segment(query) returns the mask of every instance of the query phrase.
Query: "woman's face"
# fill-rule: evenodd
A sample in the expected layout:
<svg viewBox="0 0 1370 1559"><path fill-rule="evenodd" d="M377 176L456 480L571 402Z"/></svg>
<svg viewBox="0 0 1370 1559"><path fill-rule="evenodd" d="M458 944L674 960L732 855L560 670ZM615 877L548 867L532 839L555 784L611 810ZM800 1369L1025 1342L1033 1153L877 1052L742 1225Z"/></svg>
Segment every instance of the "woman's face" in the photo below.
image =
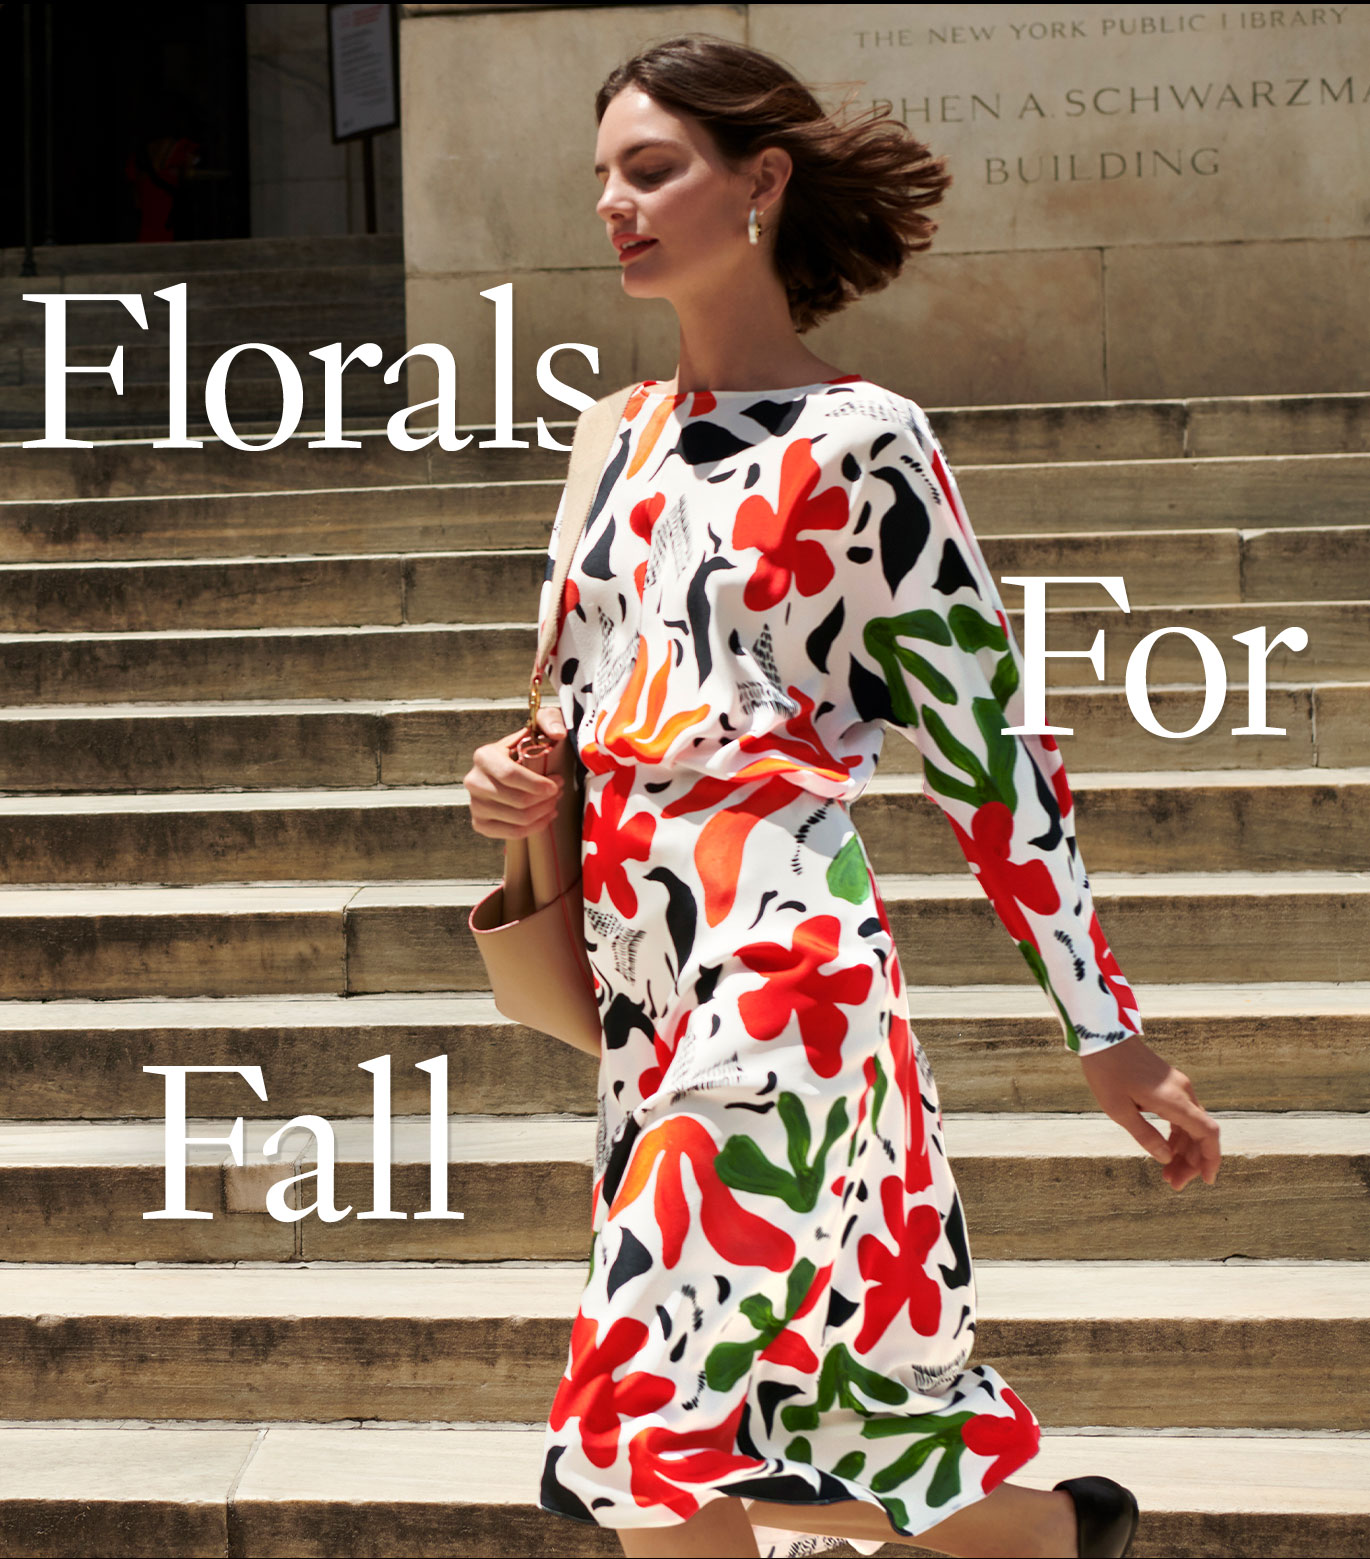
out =
<svg viewBox="0 0 1370 1559"><path fill-rule="evenodd" d="M747 222L754 189L774 182L771 164L785 153L762 153L738 173L727 168L706 129L696 120L663 107L638 88L630 86L612 99L600 124L596 144L596 174L603 186L595 211L603 219L623 272L623 289L634 297L679 299L717 287L733 267L756 263L757 250L748 243ZM639 247L628 243L631 234L648 241ZM758 205L774 199L774 193L763 196Z"/></svg>

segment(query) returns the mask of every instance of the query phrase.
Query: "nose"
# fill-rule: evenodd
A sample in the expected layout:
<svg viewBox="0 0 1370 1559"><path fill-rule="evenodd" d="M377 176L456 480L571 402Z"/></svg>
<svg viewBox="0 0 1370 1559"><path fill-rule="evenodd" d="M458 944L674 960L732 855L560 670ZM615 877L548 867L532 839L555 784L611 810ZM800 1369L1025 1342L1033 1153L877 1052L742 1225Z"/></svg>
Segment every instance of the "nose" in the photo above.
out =
<svg viewBox="0 0 1370 1559"><path fill-rule="evenodd" d="M612 171L607 176L600 196L595 205L596 214L607 223L611 223L615 217L632 218L632 204L627 198L625 189Z"/></svg>

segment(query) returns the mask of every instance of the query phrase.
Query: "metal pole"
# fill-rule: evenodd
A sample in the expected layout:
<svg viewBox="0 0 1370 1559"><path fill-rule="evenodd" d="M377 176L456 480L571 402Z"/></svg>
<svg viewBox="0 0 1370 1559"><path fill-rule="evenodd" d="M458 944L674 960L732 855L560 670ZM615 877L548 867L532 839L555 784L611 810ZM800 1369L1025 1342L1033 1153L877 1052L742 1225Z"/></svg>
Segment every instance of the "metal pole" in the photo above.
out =
<svg viewBox="0 0 1370 1559"><path fill-rule="evenodd" d="M43 6L45 27L45 95L44 100L45 122L45 201L44 206L45 228L44 245L56 244L55 222L54 139L53 124L54 114L53 91L53 4L49 3Z"/></svg>
<svg viewBox="0 0 1370 1559"><path fill-rule="evenodd" d="M20 275L32 276L37 274L33 251L32 224L32 92L31 69L31 5L25 2L22 13L23 80L23 108L24 252Z"/></svg>

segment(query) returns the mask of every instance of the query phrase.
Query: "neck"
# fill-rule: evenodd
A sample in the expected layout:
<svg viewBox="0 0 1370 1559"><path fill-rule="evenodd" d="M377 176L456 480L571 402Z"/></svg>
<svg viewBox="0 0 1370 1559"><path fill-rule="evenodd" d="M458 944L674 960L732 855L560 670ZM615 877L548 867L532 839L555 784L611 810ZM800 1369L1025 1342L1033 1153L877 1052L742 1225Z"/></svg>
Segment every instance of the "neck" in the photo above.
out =
<svg viewBox="0 0 1370 1559"><path fill-rule="evenodd" d="M674 387L678 393L703 390L765 390L837 377L842 371L803 346L792 323L784 291L777 278L758 262L737 267L722 284L713 281L707 291L672 300L679 322L679 345Z"/></svg>

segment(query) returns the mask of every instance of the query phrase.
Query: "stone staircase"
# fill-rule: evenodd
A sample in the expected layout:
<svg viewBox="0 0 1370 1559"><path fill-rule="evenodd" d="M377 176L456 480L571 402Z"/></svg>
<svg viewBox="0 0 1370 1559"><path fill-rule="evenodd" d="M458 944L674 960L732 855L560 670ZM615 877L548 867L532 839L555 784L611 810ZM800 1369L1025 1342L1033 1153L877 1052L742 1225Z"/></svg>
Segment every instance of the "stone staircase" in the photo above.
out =
<svg viewBox="0 0 1370 1559"><path fill-rule="evenodd" d="M126 435L77 452L23 450L16 430L0 454L0 1153L0 1554L617 1555L615 1536L537 1510L542 1423L561 1369L588 1252L595 1071L591 1059L498 1017L464 926L468 905L499 872L501 846L470 831L461 783L473 748L518 724L538 580L565 460L541 450L399 453L373 431L358 450L154 450ZM1049 1427L1026 1482L1097 1470L1131 1483L1145 1508L1137 1555L1358 1554L1370 1544L1370 1437L1362 1385L1370 1359L1370 1070L1370 395L950 409L932 413L994 573L1123 573L1135 611L1104 607L1098 586L1056 592L1048 643L1081 650L1105 627L1107 681L1095 686L1082 662L1052 662L1050 718L1077 730L1063 741L1102 923L1139 997L1149 1042L1188 1071L1224 1126L1219 1183L1172 1194L1133 1141L1099 1114L1045 1004L918 783L916 750L894 733L857 813L899 937L915 1026L934 1060L977 1264L983 1316L976 1355L1000 1368ZM1170 742L1141 730L1122 693L1126 656L1146 631L1177 623L1206 632L1226 657L1230 686L1222 716L1200 737ZM190 1078L191 1134L218 1135L247 1117L245 1165L213 1145L189 1149L188 1204L212 1220L143 1220L164 1202L163 1081L143 1066L260 1064L269 1099L229 1074ZM278 1222L265 1212L266 1188L315 1164L308 1132L266 1159L266 1137L301 1112L335 1123L339 1221ZM1232 633L1306 628L1308 649L1271 655L1269 717L1287 735L1246 737L1245 652ZM1155 715L1175 731L1199 717L1198 653L1171 635L1150 662ZM393 1069L392 1221L357 1218L372 1206L372 1078L358 1063L388 1054ZM431 1219L427 1059L448 1056L448 1206L463 1219ZM23 382L0 389L10 429L27 428Z"/></svg>
<svg viewBox="0 0 1370 1559"><path fill-rule="evenodd" d="M41 430L44 423L45 308L24 298L25 293L140 294L149 324L144 331L121 303L104 299L71 303L67 310L67 360L70 365L110 365L117 347L123 345L123 395L108 374L74 374L67 380L68 436L167 436L169 306L155 291L186 283L188 432L208 432L203 393L206 376L218 356L243 342L275 345L295 363L305 387L301 428L322 426L324 369L311 350L340 340L345 355L369 340L382 348L381 366L373 370L354 362L344 374L344 426L381 425L387 414L406 405L404 375L387 387L382 370L405 352L403 251L400 234L292 238L213 240L189 243L46 246L35 249L36 276L21 276L23 249L0 249L0 428ZM266 353L245 351L234 360L225 386L225 404L237 432L275 431L282 413L281 379Z"/></svg>

